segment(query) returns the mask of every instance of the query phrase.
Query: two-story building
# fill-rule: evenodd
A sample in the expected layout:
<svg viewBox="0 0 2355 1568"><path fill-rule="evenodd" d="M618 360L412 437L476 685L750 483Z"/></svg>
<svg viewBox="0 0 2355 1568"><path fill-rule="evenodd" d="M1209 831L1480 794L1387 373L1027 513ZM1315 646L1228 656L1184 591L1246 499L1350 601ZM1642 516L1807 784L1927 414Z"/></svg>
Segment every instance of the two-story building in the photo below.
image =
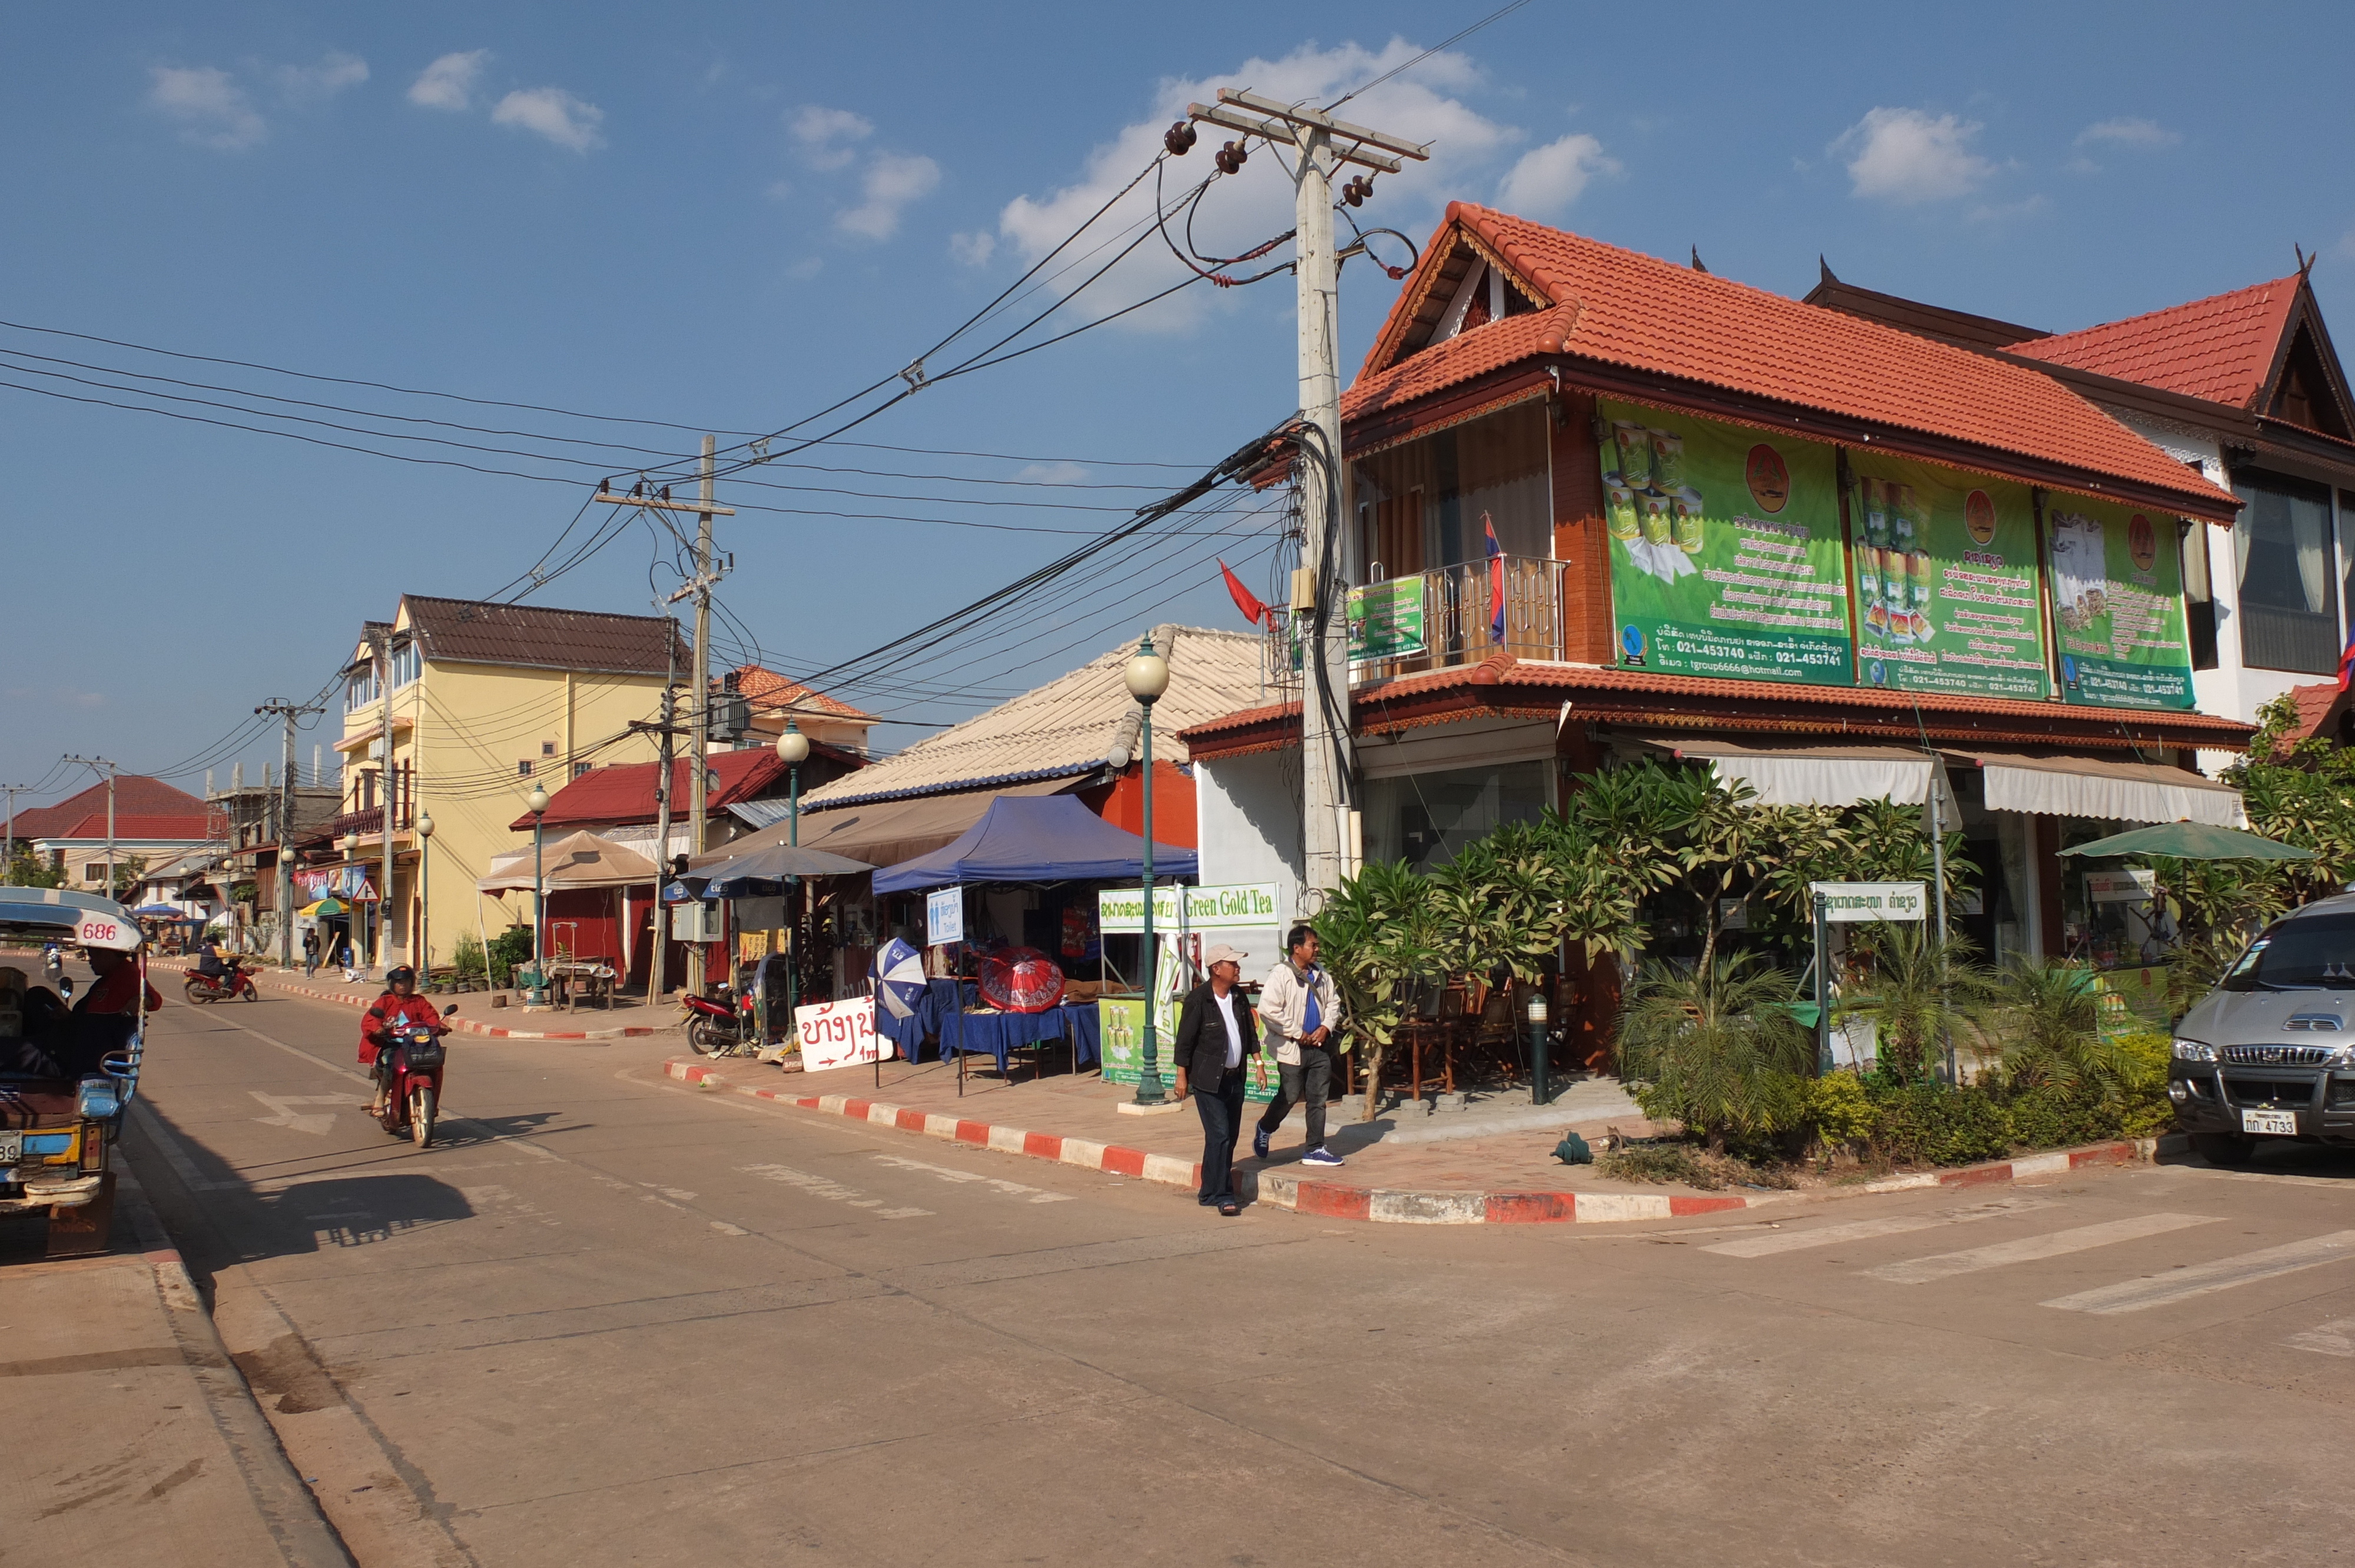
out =
<svg viewBox="0 0 2355 1568"><path fill-rule="evenodd" d="M496 856L517 847L512 823L536 783L552 795L598 765L655 759L658 736L634 726L659 720L665 686L687 681L690 652L669 619L404 595L389 621L366 623L346 669L341 738L343 810L331 824L339 858L299 872L302 904L331 897L352 913L356 951L369 964L448 960L461 935L497 936L510 924L530 922L528 895L509 895L481 912L474 885ZM389 887L383 868L389 847L392 866Z"/></svg>
<svg viewBox="0 0 2355 1568"><path fill-rule="evenodd" d="M2057 852L2124 821L2240 821L2238 796L2196 771L2195 753L2243 746L2247 726L2199 709L2180 544L2231 536L2241 499L2043 370L1473 206L1456 203L1423 253L1342 406L1352 502L1340 544L1351 595L1351 810L1363 856L1433 865L1501 821L1534 817L1582 775L1634 758L1681 758L1748 783L1765 802L1923 801L1934 767L1947 771L1984 894L1961 924L1989 954L2062 952L2085 927ZM1301 707L1296 695L1192 726L1203 881L1301 883ZM1278 616L1268 668L1296 670Z"/></svg>

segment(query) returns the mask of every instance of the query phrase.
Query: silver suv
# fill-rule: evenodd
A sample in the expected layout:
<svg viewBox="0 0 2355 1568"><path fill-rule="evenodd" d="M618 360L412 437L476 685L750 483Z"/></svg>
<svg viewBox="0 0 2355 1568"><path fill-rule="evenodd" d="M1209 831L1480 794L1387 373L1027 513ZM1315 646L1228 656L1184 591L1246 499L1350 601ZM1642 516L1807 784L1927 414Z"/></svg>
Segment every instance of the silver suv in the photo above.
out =
<svg viewBox="0 0 2355 1568"><path fill-rule="evenodd" d="M2265 928L2208 995L2175 1026L2169 1089L2180 1128L2190 1134L2196 1151L2214 1164L2242 1164L2253 1158L2261 1139L2293 1139L2310 1143L2355 1146L2355 896L2337 895L2303 907Z"/></svg>

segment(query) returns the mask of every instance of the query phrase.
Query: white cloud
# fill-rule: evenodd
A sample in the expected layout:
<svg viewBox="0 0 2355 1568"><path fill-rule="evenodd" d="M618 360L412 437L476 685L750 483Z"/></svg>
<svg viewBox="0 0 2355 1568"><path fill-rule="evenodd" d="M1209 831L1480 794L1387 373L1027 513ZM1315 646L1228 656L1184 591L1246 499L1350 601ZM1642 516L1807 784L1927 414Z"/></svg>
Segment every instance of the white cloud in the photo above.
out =
<svg viewBox="0 0 2355 1568"><path fill-rule="evenodd" d="M1834 154L1852 154L1847 164L1854 196L1910 205L1954 198L1974 191L1995 171L1995 164L1970 151L1967 144L1983 127L1949 114L1933 117L1916 109L1876 107L1829 145Z"/></svg>
<svg viewBox="0 0 2355 1568"><path fill-rule="evenodd" d="M786 268L783 275L791 281L805 281L814 278L822 270L824 264L823 257L810 256Z"/></svg>
<svg viewBox="0 0 2355 1568"><path fill-rule="evenodd" d="M269 129L246 93L224 70L212 67L193 68L151 67L150 105L178 122L182 140L223 151L236 151L252 147L266 139Z"/></svg>
<svg viewBox="0 0 2355 1568"><path fill-rule="evenodd" d="M870 136L874 129L871 122L851 111L807 104L789 112L787 119L788 132L801 147L803 159L815 168L828 170L842 168L851 162L856 154L851 145Z"/></svg>
<svg viewBox="0 0 2355 1568"><path fill-rule="evenodd" d="M490 117L495 123L517 127L539 135L559 146L582 154L603 143L598 129L604 116L602 110L559 88L545 87L508 92L494 109Z"/></svg>
<svg viewBox="0 0 2355 1568"><path fill-rule="evenodd" d="M1570 134L1524 154L1504 178L1498 189L1498 205L1518 215L1541 218L1565 214L1595 175L1616 175L1621 169L1619 163L1604 154L1600 141L1588 133Z"/></svg>
<svg viewBox="0 0 2355 1568"><path fill-rule="evenodd" d="M1327 102L1418 54L1419 46L1396 37L1377 52L1351 43L1328 48L1304 47L1279 59L1252 58L1214 77L1159 83L1151 111L1095 147L1079 179L1041 197L1019 196L1002 210L997 231L1029 260L1045 254L1130 182L1159 150L1162 133L1192 101L1212 101L1219 87L1241 85L1279 101ZM1356 212L1359 221L1417 231L1427 228L1445 200L1478 179L1484 185L1497 156L1518 136L1448 94L1481 84L1479 69L1462 54L1444 53L1354 99L1344 113L1352 121L1433 144L1430 160L1377 178L1374 201ZM1293 227L1293 185L1273 152L1261 145L1239 175L1219 179L1196 213L1195 238L1206 254L1236 254ZM1108 313L1181 280L1185 272L1157 240L1139 249L1087 295L1095 314ZM1210 290L1192 290L1124 320L1146 330L1179 331L1208 307ZM1168 164L1167 190L1170 196L1210 174L1209 161L1226 134L1206 125L1193 153ZM1150 216L1155 189L1149 179L1116 202L1081 249ZM1091 268L1066 273L1060 287L1077 282Z"/></svg>
<svg viewBox="0 0 2355 1568"><path fill-rule="evenodd" d="M2078 148L2100 144L2134 149L2157 149L2173 145L2182 141L2179 133L2169 131L2149 119L2137 117L2123 117L2095 123L2083 130L2074 141Z"/></svg>
<svg viewBox="0 0 2355 1568"><path fill-rule="evenodd" d="M297 101L314 101L326 100L346 89L364 83L371 78L369 69L364 60L342 50L329 50L314 64L305 66L282 65L273 73L285 98Z"/></svg>
<svg viewBox="0 0 2355 1568"><path fill-rule="evenodd" d="M994 254L996 243L996 236L986 229L967 233L962 232L952 235L949 243L949 254L960 264L975 267L986 265Z"/></svg>
<svg viewBox="0 0 2355 1568"><path fill-rule="evenodd" d="M1088 478L1090 471L1081 464L1067 461L1027 464L1015 476L1018 480L1042 484L1067 485L1082 482Z"/></svg>
<svg viewBox="0 0 2355 1568"><path fill-rule="evenodd" d="M410 101L420 106L459 112L470 107L474 88L491 52L486 49L446 53L430 63L407 90Z"/></svg>
<svg viewBox="0 0 2355 1568"><path fill-rule="evenodd" d="M837 215L837 228L878 241L889 238L897 230L902 208L936 189L940 180L939 165L928 156L879 153L868 163L863 175L863 204Z"/></svg>

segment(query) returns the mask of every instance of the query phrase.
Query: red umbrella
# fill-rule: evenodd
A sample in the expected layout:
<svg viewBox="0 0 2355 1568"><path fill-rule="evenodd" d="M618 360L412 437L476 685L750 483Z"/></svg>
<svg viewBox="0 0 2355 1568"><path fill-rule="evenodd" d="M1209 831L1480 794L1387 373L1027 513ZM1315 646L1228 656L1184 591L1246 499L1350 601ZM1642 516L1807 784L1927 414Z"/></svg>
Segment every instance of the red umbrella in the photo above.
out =
<svg viewBox="0 0 2355 1568"><path fill-rule="evenodd" d="M1062 995L1066 979L1058 966L1044 953L1029 948L1014 948L983 957L978 985L986 1002L1000 1011L1027 1013L1043 1012L1054 1006Z"/></svg>

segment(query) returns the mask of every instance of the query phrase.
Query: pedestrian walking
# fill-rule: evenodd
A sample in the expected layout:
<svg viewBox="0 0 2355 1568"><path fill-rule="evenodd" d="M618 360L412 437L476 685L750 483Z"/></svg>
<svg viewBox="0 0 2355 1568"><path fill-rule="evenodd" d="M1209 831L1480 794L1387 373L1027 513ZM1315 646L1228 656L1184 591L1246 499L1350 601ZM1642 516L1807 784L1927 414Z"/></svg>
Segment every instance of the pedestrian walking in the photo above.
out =
<svg viewBox="0 0 2355 1568"><path fill-rule="evenodd" d="M1241 1204L1232 1184L1232 1160L1241 1128L1245 1092L1244 1063L1257 1051L1258 1038L1252 1014L1235 988L1246 953L1220 943L1205 955L1209 979L1191 990L1182 1002L1173 1054L1177 1089L1181 1099L1190 1092L1203 1126L1205 1141L1198 1202L1231 1218L1240 1213Z"/></svg>
<svg viewBox="0 0 2355 1568"><path fill-rule="evenodd" d="M304 959L306 978L314 978L321 958L321 942L316 927L305 927L303 939Z"/></svg>
<svg viewBox="0 0 2355 1568"><path fill-rule="evenodd" d="M1332 1030L1340 1018L1337 994L1330 977L1316 965L1318 943L1314 930L1304 922L1294 926L1286 937L1287 957L1273 969L1263 989L1258 1012L1274 1043L1279 1078L1278 1092L1257 1124L1252 1147L1261 1160L1268 1157L1272 1138L1295 1105L1305 1104L1306 1136L1302 1164L1335 1168L1345 1162L1326 1147L1326 1118L1334 1065Z"/></svg>

